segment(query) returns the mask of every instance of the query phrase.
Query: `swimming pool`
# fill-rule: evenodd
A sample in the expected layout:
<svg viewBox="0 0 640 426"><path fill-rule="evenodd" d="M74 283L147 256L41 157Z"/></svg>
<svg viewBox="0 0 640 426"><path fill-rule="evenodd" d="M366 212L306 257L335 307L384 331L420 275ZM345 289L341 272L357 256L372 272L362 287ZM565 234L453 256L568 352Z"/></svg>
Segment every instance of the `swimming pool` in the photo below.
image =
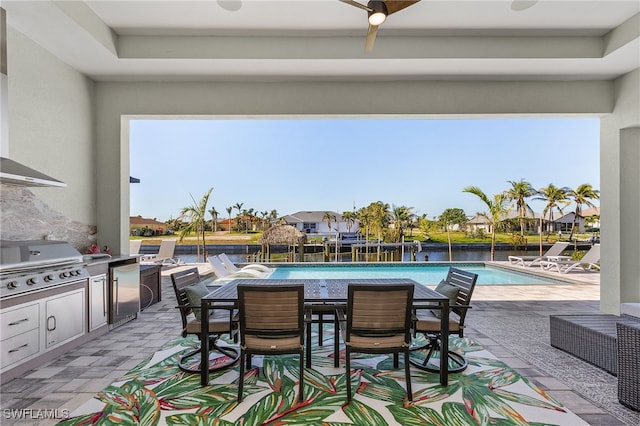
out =
<svg viewBox="0 0 640 426"><path fill-rule="evenodd" d="M294 265L278 266L268 278L277 279L353 279L376 278L408 278L425 285L435 285L446 277L450 264L422 263L414 264L362 264L302 265ZM526 285L557 284L557 280L550 279L532 274L504 269L485 265L480 263L453 264L452 266L478 274L477 285Z"/></svg>

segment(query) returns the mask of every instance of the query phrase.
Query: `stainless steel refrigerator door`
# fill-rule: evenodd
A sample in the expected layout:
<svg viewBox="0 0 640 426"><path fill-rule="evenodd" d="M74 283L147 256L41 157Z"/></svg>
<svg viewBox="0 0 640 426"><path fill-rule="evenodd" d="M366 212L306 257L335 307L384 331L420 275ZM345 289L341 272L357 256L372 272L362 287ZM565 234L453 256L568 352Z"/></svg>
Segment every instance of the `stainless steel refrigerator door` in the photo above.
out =
<svg viewBox="0 0 640 426"><path fill-rule="evenodd" d="M128 318L135 318L140 309L139 270L139 263L110 268L111 286L111 308L110 323L117 325L119 322Z"/></svg>

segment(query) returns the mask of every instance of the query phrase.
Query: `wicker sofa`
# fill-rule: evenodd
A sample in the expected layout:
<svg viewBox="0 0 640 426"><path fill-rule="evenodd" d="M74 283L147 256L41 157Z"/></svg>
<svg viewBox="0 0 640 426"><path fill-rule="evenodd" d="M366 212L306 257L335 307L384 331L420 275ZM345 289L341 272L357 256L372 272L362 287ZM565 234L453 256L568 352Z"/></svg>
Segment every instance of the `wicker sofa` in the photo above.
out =
<svg viewBox="0 0 640 426"><path fill-rule="evenodd" d="M618 399L624 405L637 411L640 411L640 322L636 324L617 323L617 345L618 367Z"/></svg>
<svg viewBox="0 0 640 426"><path fill-rule="evenodd" d="M551 345L597 366L618 377L618 395L620 402L626 406L636 410L640 410L640 355L637 350L640 346L640 318L628 315L619 316L603 314L594 315L554 315L550 317L550 341Z"/></svg>

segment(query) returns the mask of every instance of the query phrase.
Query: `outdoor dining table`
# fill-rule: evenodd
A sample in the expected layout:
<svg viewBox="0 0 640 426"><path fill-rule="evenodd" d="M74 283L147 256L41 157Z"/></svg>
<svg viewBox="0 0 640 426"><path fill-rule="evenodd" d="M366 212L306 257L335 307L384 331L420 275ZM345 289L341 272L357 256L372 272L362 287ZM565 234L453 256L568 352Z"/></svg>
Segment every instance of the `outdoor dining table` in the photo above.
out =
<svg viewBox="0 0 640 426"><path fill-rule="evenodd" d="M414 307L433 306L424 304L431 304L435 303L434 307L441 309L441 336L442 342L448 342L449 330L449 298L429 288L410 279L298 279L294 280L280 279L235 279L214 290L202 298L201 302L202 318L208 318L210 308L216 303L220 303L226 306L233 304L237 307L237 286L241 284L262 285L271 285L299 283L304 285L304 303L313 311L316 306L319 312L326 312L327 306L343 304L347 303L348 287L349 283L380 284L414 284L414 296L413 301ZM207 321L202 321L201 338L201 386L207 386L209 382L209 356L208 345L208 325ZM440 384L445 387L448 383L448 362L440 362ZM336 330L336 345L337 347L338 338Z"/></svg>

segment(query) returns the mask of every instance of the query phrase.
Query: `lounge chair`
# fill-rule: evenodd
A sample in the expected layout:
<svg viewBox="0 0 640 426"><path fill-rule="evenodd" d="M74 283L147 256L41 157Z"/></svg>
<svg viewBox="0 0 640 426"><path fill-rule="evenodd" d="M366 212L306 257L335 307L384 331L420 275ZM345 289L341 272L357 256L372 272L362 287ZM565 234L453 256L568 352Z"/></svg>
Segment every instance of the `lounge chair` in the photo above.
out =
<svg viewBox="0 0 640 426"><path fill-rule="evenodd" d="M139 254L142 242L142 240L130 240L130 247L129 254L131 255L135 255Z"/></svg>
<svg viewBox="0 0 640 426"><path fill-rule="evenodd" d="M176 243L175 238L170 240L162 240L159 250L157 254L145 255L141 258L141 263L150 264L173 265L177 265L181 262L174 254Z"/></svg>
<svg viewBox="0 0 640 426"><path fill-rule="evenodd" d="M524 267L528 266L529 267L539 265L540 261L544 260L548 260L549 257L556 257L561 255L569 244L569 242L560 242L558 241L551 247L541 256L508 256L509 262L514 265L520 265Z"/></svg>
<svg viewBox="0 0 640 426"><path fill-rule="evenodd" d="M600 244L595 244L584 256L582 259L576 261L562 260L544 260L540 261L541 268L547 270L555 269L558 273L567 273L575 270L581 268L585 271L600 271Z"/></svg>
<svg viewBox="0 0 640 426"><path fill-rule="evenodd" d="M252 263L248 265L244 266L240 268L236 266L230 258L224 253L222 253L217 256L221 261L226 269L233 273L239 272L245 270L254 270L265 273L269 273L273 271L273 269L261 264L256 263Z"/></svg>
<svg viewBox="0 0 640 426"><path fill-rule="evenodd" d="M221 260L216 256L210 256L208 260L213 269L216 276L218 280L230 280L238 278L264 278L269 274L254 270L242 270L233 273L228 271L225 267Z"/></svg>

